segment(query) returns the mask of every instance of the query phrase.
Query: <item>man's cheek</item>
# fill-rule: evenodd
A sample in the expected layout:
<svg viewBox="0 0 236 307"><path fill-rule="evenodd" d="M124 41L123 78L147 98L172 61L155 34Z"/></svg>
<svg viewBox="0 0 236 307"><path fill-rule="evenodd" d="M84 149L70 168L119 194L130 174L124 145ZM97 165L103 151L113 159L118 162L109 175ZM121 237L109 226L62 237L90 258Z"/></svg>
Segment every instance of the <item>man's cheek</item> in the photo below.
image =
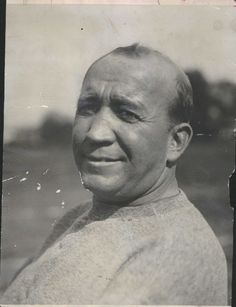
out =
<svg viewBox="0 0 236 307"><path fill-rule="evenodd" d="M78 125L73 129L72 138L73 146L77 147L81 147L81 145L86 137L86 130L83 126L79 125Z"/></svg>

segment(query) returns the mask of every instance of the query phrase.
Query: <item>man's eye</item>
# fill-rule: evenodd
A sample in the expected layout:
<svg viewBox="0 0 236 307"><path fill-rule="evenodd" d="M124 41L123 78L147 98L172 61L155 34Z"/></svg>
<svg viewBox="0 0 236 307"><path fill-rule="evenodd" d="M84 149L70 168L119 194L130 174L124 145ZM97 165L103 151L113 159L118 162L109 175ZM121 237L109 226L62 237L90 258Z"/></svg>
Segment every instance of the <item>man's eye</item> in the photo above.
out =
<svg viewBox="0 0 236 307"><path fill-rule="evenodd" d="M118 115L121 119L126 121L129 122L133 123L134 122L139 121L139 119L140 119L138 115L131 111L125 110L119 110Z"/></svg>

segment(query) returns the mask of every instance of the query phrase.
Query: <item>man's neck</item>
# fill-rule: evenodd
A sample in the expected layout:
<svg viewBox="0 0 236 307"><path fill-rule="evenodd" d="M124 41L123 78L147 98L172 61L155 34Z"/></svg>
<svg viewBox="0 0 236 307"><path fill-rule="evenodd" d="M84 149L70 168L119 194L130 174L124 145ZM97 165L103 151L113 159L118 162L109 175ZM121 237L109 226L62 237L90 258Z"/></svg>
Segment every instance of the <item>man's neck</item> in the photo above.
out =
<svg viewBox="0 0 236 307"><path fill-rule="evenodd" d="M177 182L175 175L175 171L167 173L167 176L162 176L165 178L160 178L160 180L153 185L147 192L135 200L130 203L129 205L134 205L134 206L148 203L161 200L162 199L171 197L179 194L179 190Z"/></svg>
<svg viewBox="0 0 236 307"><path fill-rule="evenodd" d="M106 206L106 205L111 206L117 207L128 206L133 206L146 205L144 204L156 201L155 202L162 199L171 197L179 194L179 190L177 182L175 175L175 169L166 169L163 173L162 175L157 182L144 193L136 198L132 200L128 199L118 202L114 202L114 199L110 200L104 200L100 199L95 196L94 197L94 203L99 206L99 205Z"/></svg>

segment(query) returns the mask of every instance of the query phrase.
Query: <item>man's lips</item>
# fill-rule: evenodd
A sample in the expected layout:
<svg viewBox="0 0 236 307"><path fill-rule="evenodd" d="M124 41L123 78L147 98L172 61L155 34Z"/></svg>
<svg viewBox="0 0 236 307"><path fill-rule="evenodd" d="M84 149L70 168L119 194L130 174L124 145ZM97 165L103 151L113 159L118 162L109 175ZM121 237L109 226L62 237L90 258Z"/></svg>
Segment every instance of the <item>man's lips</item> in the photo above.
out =
<svg viewBox="0 0 236 307"><path fill-rule="evenodd" d="M117 157L105 156L99 156L91 155L87 155L83 157L85 159L90 162L105 162L109 163L113 162L124 161L125 159L121 157Z"/></svg>

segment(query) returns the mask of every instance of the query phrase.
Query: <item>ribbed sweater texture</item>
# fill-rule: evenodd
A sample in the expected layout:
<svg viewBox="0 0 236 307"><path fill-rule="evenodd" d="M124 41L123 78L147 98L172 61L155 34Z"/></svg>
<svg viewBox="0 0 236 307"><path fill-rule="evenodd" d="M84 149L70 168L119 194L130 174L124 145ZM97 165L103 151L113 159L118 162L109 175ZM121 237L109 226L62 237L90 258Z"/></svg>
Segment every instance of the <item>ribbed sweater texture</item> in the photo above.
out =
<svg viewBox="0 0 236 307"><path fill-rule="evenodd" d="M89 202L85 204L86 210L81 215L76 215L80 210L75 209L67 214L55 228L50 238L46 242L41 252L16 278L9 287L1 299L1 303L10 304L112 304L120 305L127 304L184 305L227 305L227 273L225 256L219 243L210 227L199 212L189 201L181 190L178 195L156 201L152 201L142 204L119 207L95 202Z"/></svg>

